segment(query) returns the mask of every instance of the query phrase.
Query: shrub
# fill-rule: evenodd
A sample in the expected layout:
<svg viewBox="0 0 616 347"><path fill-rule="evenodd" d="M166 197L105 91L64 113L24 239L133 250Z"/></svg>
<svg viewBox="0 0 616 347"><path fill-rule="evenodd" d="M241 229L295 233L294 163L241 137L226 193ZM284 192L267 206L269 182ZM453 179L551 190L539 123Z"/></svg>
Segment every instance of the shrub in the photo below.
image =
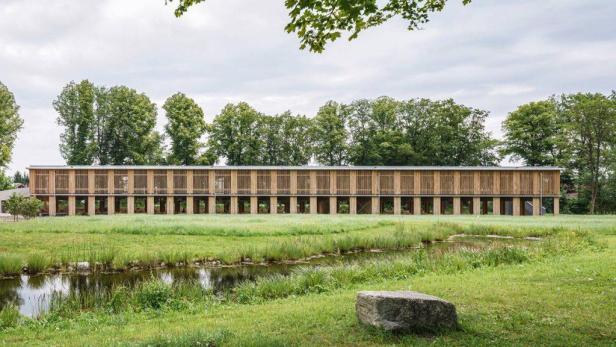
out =
<svg viewBox="0 0 616 347"><path fill-rule="evenodd" d="M0 330L7 328L14 327L19 323L21 316L17 307L13 304L10 304L0 309Z"/></svg>
<svg viewBox="0 0 616 347"><path fill-rule="evenodd" d="M144 282L135 289L134 293L135 299L140 308L145 309L160 309L166 305L171 300L173 293L171 286L165 283L161 280L154 280L152 281Z"/></svg>

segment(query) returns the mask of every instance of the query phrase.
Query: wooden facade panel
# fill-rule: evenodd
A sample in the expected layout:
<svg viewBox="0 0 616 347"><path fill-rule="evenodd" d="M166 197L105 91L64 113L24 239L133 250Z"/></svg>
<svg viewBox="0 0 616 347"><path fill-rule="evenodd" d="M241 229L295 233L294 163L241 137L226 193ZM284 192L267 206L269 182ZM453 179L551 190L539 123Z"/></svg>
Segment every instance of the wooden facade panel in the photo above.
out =
<svg viewBox="0 0 616 347"><path fill-rule="evenodd" d="M167 184L167 178L168 180L167 171L165 170L154 170L153 173L153 193L156 194L166 194L167 192L168 185Z"/></svg>
<svg viewBox="0 0 616 347"><path fill-rule="evenodd" d="M492 171L484 171L480 172L480 193L483 194L493 194L494 192L494 175Z"/></svg>
<svg viewBox="0 0 616 347"><path fill-rule="evenodd" d="M108 171L106 170L96 170L94 175L95 177L95 182L94 189L95 193L107 193L108 191Z"/></svg>
<svg viewBox="0 0 616 347"><path fill-rule="evenodd" d="M173 170L173 191L174 193L185 194L187 191L187 171L185 170Z"/></svg>
<svg viewBox="0 0 616 347"><path fill-rule="evenodd" d="M470 195L474 194L474 187L475 185L474 180L475 176L473 172L469 171L464 171L460 172L460 194L465 195Z"/></svg>
<svg viewBox="0 0 616 347"><path fill-rule="evenodd" d="M519 173L520 177L520 189L519 194L526 195L533 194L534 187L533 178L533 172L527 171Z"/></svg>
<svg viewBox="0 0 616 347"><path fill-rule="evenodd" d="M36 170L35 177L35 187L34 192L40 194L47 194L51 193L50 188L50 181L49 183L50 175L49 170Z"/></svg>
<svg viewBox="0 0 616 347"><path fill-rule="evenodd" d="M500 194L503 195L513 194L514 192L513 179L513 172L509 171L501 171L500 174Z"/></svg>
<svg viewBox="0 0 616 347"><path fill-rule="evenodd" d="M214 188L216 194L231 194L231 172L227 170L216 170L214 174L215 177Z"/></svg>
<svg viewBox="0 0 616 347"><path fill-rule="evenodd" d="M55 190L56 194L68 194L69 190L69 171L67 170L55 170Z"/></svg>
<svg viewBox="0 0 616 347"><path fill-rule="evenodd" d="M423 194L433 194L434 192L434 176L432 171L421 171L420 176L420 193Z"/></svg>
<svg viewBox="0 0 616 347"><path fill-rule="evenodd" d="M290 194L290 171L288 170L278 170L276 174L276 188L277 194L281 194L285 195Z"/></svg>
<svg viewBox="0 0 616 347"><path fill-rule="evenodd" d="M350 172L348 171L340 171L336 172L336 194L339 195L349 195L350 193Z"/></svg>
<svg viewBox="0 0 616 347"><path fill-rule="evenodd" d="M134 194L146 194L147 192L147 171L145 170L134 170L133 177L133 190Z"/></svg>
<svg viewBox="0 0 616 347"><path fill-rule="evenodd" d="M268 195L271 194L271 180L270 171L268 170L258 170L257 173L257 194L264 194Z"/></svg>
<svg viewBox="0 0 616 347"><path fill-rule="evenodd" d="M300 195L306 195L310 194L310 189L311 185L310 180L310 175L309 171L298 171L297 174L297 194Z"/></svg>
<svg viewBox="0 0 616 347"><path fill-rule="evenodd" d="M75 194L86 194L88 193L89 183L88 170L75 170Z"/></svg>
<svg viewBox="0 0 616 347"><path fill-rule="evenodd" d="M555 183L557 179L557 173L549 172L542 172L541 174L542 178L540 187L540 193L544 195L555 195L559 194L559 190L556 189L557 185Z"/></svg>
<svg viewBox="0 0 616 347"><path fill-rule="evenodd" d="M389 195L394 194L394 172L392 171L382 171L380 172L379 173L379 182L378 193L386 195Z"/></svg>
<svg viewBox="0 0 616 347"><path fill-rule="evenodd" d="M128 192L128 170L114 170L113 174L114 178L114 190L113 188L114 194L127 194Z"/></svg>
<svg viewBox="0 0 616 347"><path fill-rule="evenodd" d="M209 171L201 170L193 170L193 194L207 194L209 191Z"/></svg>
<svg viewBox="0 0 616 347"><path fill-rule="evenodd" d="M238 194L247 194L247 195L251 193L251 175L250 171L242 170L244 171L239 171L237 175L237 190Z"/></svg>
<svg viewBox="0 0 616 347"><path fill-rule="evenodd" d="M400 184L401 194L404 195L410 195L414 194L414 172L412 171L403 171L401 172L400 173Z"/></svg>
<svg viewBox="0 0 616 347"><path fill-rule="evenodd" d="M442 194L449 195L454 194L454 172L452 171L441 171L440 174L440 194Z"/></svg>
<svg viewBox="0 0 616 347"><path fill-rule="evenodd" d="M372 195L372 174L370 171L362 170L361 171L357 171L356 176L356 194L361 195Z"/></svg>
<svg viewBox="0 0 616 347"><path fill-rule="evenodd" d="M327 170L320 170L316 172L316 193L322 195L326 195L330 194L330 172Z"/></svg>

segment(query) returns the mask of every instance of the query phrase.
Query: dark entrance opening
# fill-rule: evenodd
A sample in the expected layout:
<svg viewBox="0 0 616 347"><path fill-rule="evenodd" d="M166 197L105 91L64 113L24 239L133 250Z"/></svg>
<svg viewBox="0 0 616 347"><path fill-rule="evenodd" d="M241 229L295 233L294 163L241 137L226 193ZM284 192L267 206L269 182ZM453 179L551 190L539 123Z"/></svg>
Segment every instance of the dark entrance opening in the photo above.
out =
<svg viewBox="0 0 616 347"><path fill-rule="evenodd" d="M380 200L380 213L383 214L394 214L394 198L392 197L381 197Z"/></svg>
<svg viewBox="0 0 616 347"><path fill-rule="evenodd" d="M187 198L184 196L177 196L173 198L174 200L174 214L185 214L187 211Z"/></svg>
<svg viewBox="0 0 616 347"><path fill-rule="evenodd" d="M491 198L484 197L480 198L480 214L485 215L492 215L493 213L493 199Z"/></svg>
<svg viewBox="0 0 616 347"><path fill-rule="evenodd" d="M250 197L238 197L238 213L241 214L250 214L251 212L251 208Z"/></svg>
<svg viewBox="0 0 616 347"><path fill-rule="evenodd" d="M520 214L524 216L532 216L533 214L533 199L531 198L520 198Z"/></svg>
<svg viewBox="0 0 616 347"><path fill-rule="evenodd" d="M433 214L434 212L434 199L431 197L422 197L421 200L421 214Z"/></svg>
<svg viewBox="0 0 616 347"><path fill-rule="evenodd" d="M501 199L500 209L501 208L500 214L503 215L513 215L513 198L509 197L506 197Z"/></svg>
<svg viewBox="0 0 616 347"><path fill-rule="evenodd" d="M453 213L453 197L442 197L441 200L441 214L446 215L452 215Z"/></svg>
<svg viewBox="0 0 616 347"><path fill-rule="evenodd" d="M49 214L49 197L45 196L43 197L37 197L38 200L42 201L43 205L43 206L39 212L39 215L44 216L48 216Z"/></svg>
<svg viewBox="0 0 616 347"><path fill-rule="evenodd" d="M135 196L134 199L134 213L143 214L143 213L147 213L147 197L143 196Z"/></svg>
<svg viewBox="0 0 616 347"><path fill-rule="evenodd" d="M460 204L461 214L473 214L473 198L471 197L463 197L461 198L460 199Z"/></svg>
<svg viewBox="0 0 616 347"><path fill-rule="evenodd" d="M75 214L78 215L87 215L88 213L88 197L86 196L76 196L75 199Z"/></svg>
<svg viewBox="0 0 616 347"><path fill-rule="evenodd" d="M297 197L297 213L305 214L310 213L310 198L308 197L303 196L301 197Z"/></svg>
<svg viewBox="0 0 616 347"><path fill-rule="evenodd" d="M317 197L317 213L320 214L329 214L330 210L330 206L329 197Z"/></svg>
<svg viewBox="0 0 616 347"><path fill-rule="evenodd" d="M57 196L56 199L56 215L59 216L64 216L68 215L68 197L66 196Z"/></svg>
<svg viewBox="0 0 616 347"><path fill-rule="evenodd" d="M208 212L208 197L206 196L195 196L193 202L193 213L196 214L207 214Z"/></svg>
<svg viewBox="0 0 616 347"><path fill-rule="evenodd" d="M413 197L401 197L401 214L409 215L414 213L414 201Z"/></svg>
<svg viewBox="0 0 616 347"><path fill-rule="evenodd" d="M216 197L216 213L219 214L228 214L230 213L230 209L231 201L230 197Z"/></svg>
<svg viewBox="0 0 616 347"><path fill-rule="evenodd" d="M369 197L357 197L357 214L371 214L372 212L372 199Z"/></svg>
<svg viewBox="0 0 616 347"><path fill-rule="evenodd" d="M288 197L278 197L277 200L277 213L282 214L286 214L290 213L290 198Z"/></svg>
<svg viewBox="0 0 616 347"><path fill-rule="evenodd" d="M167 197L159 196L155 196L154 199L154 214L166 214L167 210Z"/></svg>
<svg viewBox="0 0 616 347"><path fill-rule="evenodd" d="M97 215L108 214L108 198L103 196L98 196L96 197L95 198L95 214Z"/></svg>
<svg viewBox="0 0 616 347"><path fill-rule="evenodd" d="M270 212L270 198L268 197L258 197L257 200L257 212L260 214L269 214Z"/></svg>
<svg viewBox="0 0 616 347"><path fill-rule="evenodd" d="M336 201L337 207L336 205L337 213L340 214L349 214L350 212L350 199L347 197L338 197Z"/></svg>
<svg viewBox="0 0 616 347"><path fill-rule="evenodd" d="M125 196L116 196L114 200L115 214L126 214L128 211L128 198Z"/></svg>

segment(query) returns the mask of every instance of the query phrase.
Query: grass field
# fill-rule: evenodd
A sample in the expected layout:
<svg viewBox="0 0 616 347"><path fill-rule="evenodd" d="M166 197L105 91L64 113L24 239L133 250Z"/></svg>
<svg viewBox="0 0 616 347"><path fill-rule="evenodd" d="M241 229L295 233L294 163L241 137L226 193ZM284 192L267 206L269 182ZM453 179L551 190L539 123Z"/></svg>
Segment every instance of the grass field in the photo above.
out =
<svg viewBox="0 0 616 347"><path fill-rule="evenodd" d="M423 258L416 254L362 264L299 271L287 278L268 278L241 286L222 299L192 288L169 288L160 283L151 283L130 293L121 291L92 305L67 301L54 312L35 320L11 317L10 311L0 313L0 345L197 345L251 345L255 346L290 345L471 345L614 345L616 337L616 216L488 217L303 216L118 216L113 217L52 218L0 225L0 255L6 259L55 259L87 256L88 249L112 249L115 257L152 257L166 252L187 253L189 258L225 258L230 261L250 250L253 256L265 250L287 256L324 251L343 245L348 248L374 246L401 247L427 239L440 239L456 233L542 236L545 240L532 247L497 248L480 251L462 251L436 258ZM442 297L457 305L461 329L432 335L406 336L388 335L360 326L354 315L354 299L358 290L381 290L412 289ZM282 244L288 247L302 245L305 249L287 253L276 246Z"/></svg>

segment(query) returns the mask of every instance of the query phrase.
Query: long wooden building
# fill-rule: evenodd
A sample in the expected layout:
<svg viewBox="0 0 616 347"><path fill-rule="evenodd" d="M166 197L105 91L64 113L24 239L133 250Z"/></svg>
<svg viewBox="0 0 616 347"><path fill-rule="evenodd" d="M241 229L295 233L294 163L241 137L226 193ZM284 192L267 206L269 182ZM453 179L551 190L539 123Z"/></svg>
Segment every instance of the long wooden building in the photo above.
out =
<svg viewBox="0 0 616 347"><path fill-rule="evenodd" d="M399 215L452 214L538 215L544 212L559 214L560 170L554 167L378 167L274 166L30 166L30 193L44 202L44 214L52 216L132 213L163 214L225 214L256 213L391 214Z"/></svg>

